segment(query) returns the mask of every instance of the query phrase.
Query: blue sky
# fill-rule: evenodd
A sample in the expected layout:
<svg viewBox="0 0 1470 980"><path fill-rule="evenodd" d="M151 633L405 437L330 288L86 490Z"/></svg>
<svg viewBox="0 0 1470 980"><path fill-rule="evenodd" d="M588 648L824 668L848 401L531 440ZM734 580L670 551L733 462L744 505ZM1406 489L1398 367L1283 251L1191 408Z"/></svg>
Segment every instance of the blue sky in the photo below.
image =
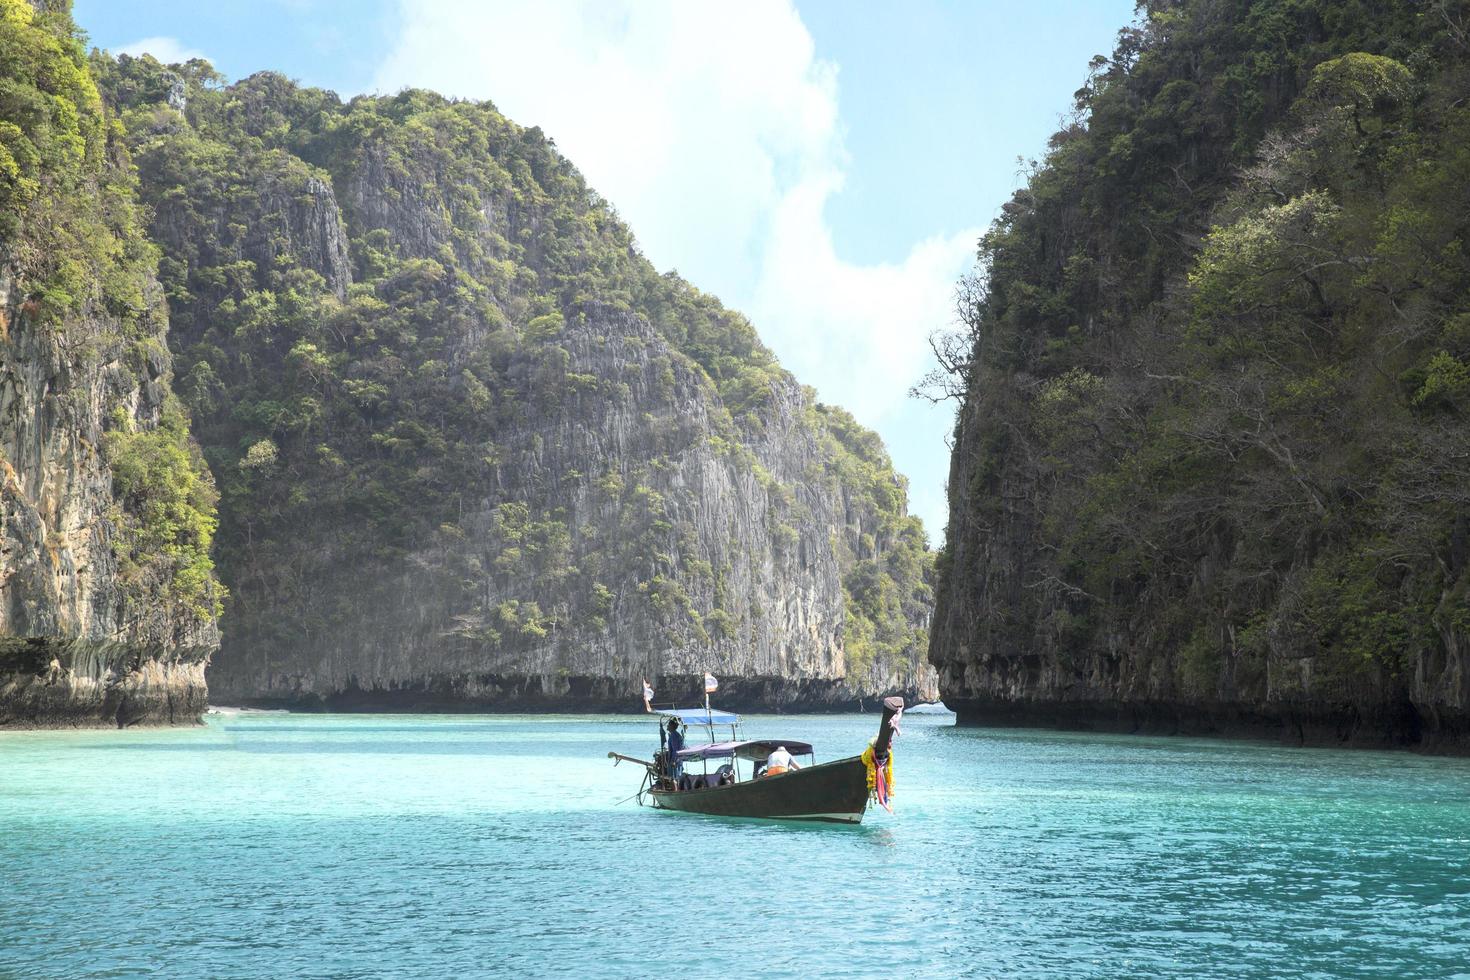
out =
<svg viewBox="0 0 1470 980"><path fill-rule="evenodd" d="M1026 4L948 0L766 0L720 5L664 0L550 0L517 4L462 0L132 0L75 0L74 15L95 45L115 51L145 49L168 61L201 53L232 80L266 68L348 95L420 85L463 97L486 98L523 125L540 125L629 222L649 258L748 314L765 340L799 379L880 432L911 487L911 502L937 545L946 517L944 494L953 406L929 407L904 395L929 366L926 336L952 325L952 283L973 264L974 243L1017 183L1017 158L1038 156L1081 83L1091 55L1110 52L1114 34L1133 17L1133 0L1039 0Z"/></svg>

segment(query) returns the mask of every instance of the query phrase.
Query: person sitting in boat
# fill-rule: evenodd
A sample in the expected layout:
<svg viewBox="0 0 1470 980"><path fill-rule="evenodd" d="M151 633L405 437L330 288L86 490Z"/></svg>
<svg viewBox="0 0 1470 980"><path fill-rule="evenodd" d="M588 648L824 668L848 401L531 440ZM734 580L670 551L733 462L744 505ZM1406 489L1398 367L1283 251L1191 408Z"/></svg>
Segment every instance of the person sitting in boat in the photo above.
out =
<svg viewBox="0 0 1470 980"><path fill-rule="evenodd" d="M783 744L769 754L764 775L771 776L783 773L789 770L796 770L800 768L795 762Z"/></svg>

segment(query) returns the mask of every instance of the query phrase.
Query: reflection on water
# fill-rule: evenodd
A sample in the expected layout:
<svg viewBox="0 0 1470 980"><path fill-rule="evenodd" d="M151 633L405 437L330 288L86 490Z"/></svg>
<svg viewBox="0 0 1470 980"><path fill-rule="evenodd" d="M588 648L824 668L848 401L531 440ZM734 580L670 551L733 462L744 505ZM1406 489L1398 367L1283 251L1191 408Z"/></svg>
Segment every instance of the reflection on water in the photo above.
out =
<svg viewBox="0 0 1470 980"><path fill-rule="evenodd" d="M654 725L643 717L250 715L213 715L202 729L0 734L0 976L320 976L645 975L671 968L693 975L895 975L1113 976L1454 975L1470 958L1470 761L1394 754L1289 749L1259 744L951 728L944 717L909 717L896 750L896 815L873 810L862 827L773 823L649 811L629 801L640 773L606 759L608 749L643 757L658 743ZM809 736L825 760L857 752L869 737L877 716L752 718L750 737Z"/></svg>

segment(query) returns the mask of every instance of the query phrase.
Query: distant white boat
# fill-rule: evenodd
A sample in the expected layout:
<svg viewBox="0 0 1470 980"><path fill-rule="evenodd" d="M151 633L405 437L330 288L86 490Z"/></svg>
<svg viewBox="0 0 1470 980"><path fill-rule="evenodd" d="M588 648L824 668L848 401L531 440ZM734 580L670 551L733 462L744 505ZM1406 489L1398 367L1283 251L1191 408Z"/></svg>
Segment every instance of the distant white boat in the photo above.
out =
<svg viewBox="0 0 1470 980"><path fill-rule="evenodd" d="M951 715L955 713L947 707L941 702L918 704L911 706L905 709L905 714L912 715Z"/></svg>

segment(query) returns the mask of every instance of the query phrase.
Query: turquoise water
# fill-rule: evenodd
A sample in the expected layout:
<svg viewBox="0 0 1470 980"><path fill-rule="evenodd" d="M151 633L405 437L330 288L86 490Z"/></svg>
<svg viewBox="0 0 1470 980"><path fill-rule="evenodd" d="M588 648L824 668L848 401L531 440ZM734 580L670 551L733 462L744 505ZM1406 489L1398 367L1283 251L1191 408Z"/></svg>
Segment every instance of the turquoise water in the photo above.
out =
<svg viewBox="0 0 1470 980"><path fill-rule="evenodd" d="M907 718L896 752L897 814L872 813L860 828L742 821L663 813L617 802L635 791L639 774L604 757L609 749L646 757L657 736L643 717L238 715L191 730L0 734L0 977L176 977L592 975L1249 976L1470 976L1470 761L1397 754L1289 749L1259 744L951 728L946 718ZM825 759L856 752L875 728L875 716L750 718L748 735L809 738Z"/></svg>

